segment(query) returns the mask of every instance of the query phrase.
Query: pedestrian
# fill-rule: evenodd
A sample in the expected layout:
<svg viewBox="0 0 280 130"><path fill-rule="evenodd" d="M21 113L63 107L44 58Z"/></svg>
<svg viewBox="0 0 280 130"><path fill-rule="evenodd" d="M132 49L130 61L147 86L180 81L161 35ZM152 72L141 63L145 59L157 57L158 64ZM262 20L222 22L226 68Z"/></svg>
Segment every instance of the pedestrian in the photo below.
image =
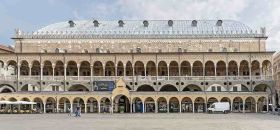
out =
<svg viewBox="0 0 280 130"><path fill-rule="evenodd" d="M71 107L69 106L67 110L68 110L68 116L71 116Z"/></svg>

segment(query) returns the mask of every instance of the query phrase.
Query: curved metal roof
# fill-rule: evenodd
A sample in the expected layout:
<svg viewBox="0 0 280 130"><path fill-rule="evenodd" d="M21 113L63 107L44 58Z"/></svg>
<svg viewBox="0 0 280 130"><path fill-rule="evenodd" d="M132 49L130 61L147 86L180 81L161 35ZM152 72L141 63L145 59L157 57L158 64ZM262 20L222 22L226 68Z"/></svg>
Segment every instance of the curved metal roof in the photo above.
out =
<svg viewBox="0 0 280 130"><path fill-rule="evenodd" d="M219 27L217 24L218 20L196 20L196 26L191 25L194 20L172 20L173 23L171 27L168 23L168 20L123 20L124 25L121 28L119 25L119 21L116 20L112 21L98 21L98 27L94 26L94 20L82 20L70 22L68 21L63 22L55 23L42 28L35 32L30 35L27 33L29 37L36 38L42 36L51 36L47 38L58 38L62 37L67 38L71 37L72 38L178 38L201 37L256 37L260 35L260 34L254 31L246 25L240 22L232 20L219 20L223 23ZM143 21L148 21L148 26L144 27ZM71 22L73 25L69 26Z"/></svg>

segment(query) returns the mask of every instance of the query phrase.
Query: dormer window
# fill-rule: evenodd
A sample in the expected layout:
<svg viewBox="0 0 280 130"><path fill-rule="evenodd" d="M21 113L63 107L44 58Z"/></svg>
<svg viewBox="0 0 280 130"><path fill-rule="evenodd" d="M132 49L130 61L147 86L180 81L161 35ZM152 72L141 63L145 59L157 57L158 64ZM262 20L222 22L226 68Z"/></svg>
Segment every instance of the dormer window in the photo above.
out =
<svg viewBox="0 0 280 130"><path fill-rule="evenodd" d="M168 20L168 26L171 27L173 26L173 21L172 20Z"/></svg>
<svg viewBox="0 0 280 130"><path fill-rule="evenodd" d="M96 53L100 53L100 48L96 48Z"/></svg>
<svg viewBox="0 0 280 130"><path fill-rule="evenodd" d="M88 50L86 49L84 49L84 53L88 53Z"/></svg>
<svg viewBox="0 0 280 130"><path fill-rule="evenodd" d="M216 26L222 26L223 21L222 20L218 20L216 24Z"/></svg>
<svg viewBox="0 0 280 130"><path fill-rule="evenodd" d="M191 24L192 27L197 27L197 20L193 20Z"/></svg>
<svg viewBox="0 0 280 130"><path fill-rule="evenodd" d="M144 27L148 27L149 24L147 20L144 20L143 23Z"/></svg>
<svg viewBox="0 0 280 130"><path fill-rule="evenodd" d="M123 27L124 23L123 20L120 20L118 21L119 27Z"/></svg>
<svg viewBox="0 0 280 130"><path fill-rule="evenodd" d="M55 53L59 53L59 48L56 48L55 51Z"/></svg>
<svg viewBox="0 0 280 130"><path fill-rule="evenodd" d="M99 26L99 22L96 20L93 21L94 27L98 27Z"/></svg>
<svg viewBox="0 0 280 130"><path fill-rule="evenodd" d="M70 27L74 27L75 25L74 21L73 20L69 20L68 23Z"/></svg>

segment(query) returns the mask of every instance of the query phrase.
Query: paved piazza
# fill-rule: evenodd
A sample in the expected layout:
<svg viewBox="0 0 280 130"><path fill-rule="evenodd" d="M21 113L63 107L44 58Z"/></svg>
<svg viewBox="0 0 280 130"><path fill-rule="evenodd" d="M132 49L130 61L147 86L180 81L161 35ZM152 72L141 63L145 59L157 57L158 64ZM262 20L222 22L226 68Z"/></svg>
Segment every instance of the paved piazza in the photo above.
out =
<svg viewBox="0 0 280 130"><path fill-rule="evenodd" d="M77 129L81 130L85 129L98 130L145 130L149 129L154 130L171 130L169 129L178 130L185 130L189 129L196 130L260 130L279 130L280 128L279 121L280 123L280 116L268 114L261 114L251 113L243 114L239 113L221 114L194 114L188 113L190 114L112 114L85 114L78 118L74 117L70 117L65 114L23 114L5 115L1 115L0 121L0 125L2 130L47 130L64 130Z"/></svg>

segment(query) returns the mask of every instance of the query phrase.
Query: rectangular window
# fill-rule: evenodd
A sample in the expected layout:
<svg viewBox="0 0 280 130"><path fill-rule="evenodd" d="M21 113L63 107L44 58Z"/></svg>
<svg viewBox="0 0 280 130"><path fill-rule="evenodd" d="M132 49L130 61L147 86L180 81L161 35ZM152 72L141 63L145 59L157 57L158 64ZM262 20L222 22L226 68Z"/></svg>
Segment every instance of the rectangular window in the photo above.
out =
<svg viewBox="0 0 280 130"><path fill-rule="evenodd" d="M56 86L52 86L52 91L56 91Z"/></svg>
<svg viewBox="0 0 280 130"><path fill-rule="evenodd" d="M233 92L237 92L237 87L233 87Z"/></svg>
<svg viewBox="0 0 280 130"><path fill-rule="evenodd" d="M215 86L212 86L211 90L212 88L212 92L215 92L216 90Z"/></svg>
<svg viewBox="0 0 280 130"><path fill-rule="evenodd" d="M221 86L217 86L217 91L220 92L221 92Z"/></svg>

